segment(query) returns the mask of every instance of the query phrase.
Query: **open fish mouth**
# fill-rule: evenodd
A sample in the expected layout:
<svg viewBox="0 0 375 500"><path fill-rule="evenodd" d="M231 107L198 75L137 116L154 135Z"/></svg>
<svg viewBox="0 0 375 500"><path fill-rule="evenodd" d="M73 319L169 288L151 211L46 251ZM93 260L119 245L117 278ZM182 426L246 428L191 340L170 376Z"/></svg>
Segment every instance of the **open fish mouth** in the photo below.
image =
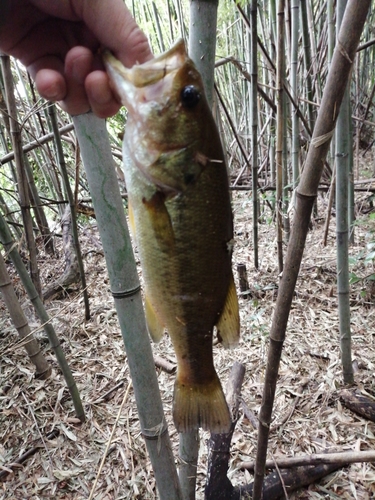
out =
<svg viewBox="0 0 375 500"><path fill-rule="evenodd" d="M184 41L180 39L171 49L150 61L145 62L141 65L136 65L131 68L126 68L106 49L103 54L103 59L108 75L109 73L112 89L118 97L120 102L130 110L134 111L136 104L153 101L156 96L167 95L170 90L172 83L174 74L181 68L188 58Z"/></svg>

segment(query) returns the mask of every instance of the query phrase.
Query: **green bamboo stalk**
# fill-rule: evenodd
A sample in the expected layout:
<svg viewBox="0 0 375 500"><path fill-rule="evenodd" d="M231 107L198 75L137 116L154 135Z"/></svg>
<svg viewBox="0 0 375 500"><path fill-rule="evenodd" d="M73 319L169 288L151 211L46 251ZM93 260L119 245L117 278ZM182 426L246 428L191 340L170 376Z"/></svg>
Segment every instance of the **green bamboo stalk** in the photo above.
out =
<svg viewBox="0 0 375 500"><path fill-rule="evenodd" d="M85 308L85 319L90 320L90 310L86 283L85 272L80 247L76 217L76 209L73 195L69 180L60 136L58 130L58 124L57 122L55 105L51 103L48 108L48 113L50 118L53 131L55 135L55 141L58 159L66 193L68 198L70 207L72 224L73 245L76 253L81 282L83 293Z"/></svg>
<svg viewBox="0 0 375 500"><path fill-rule="evenodd" d="M156 26L156 30L158 35L158 40L161 52L165 52L166 48L164 43L162 31L160 23L160 18L158 10L154 1L152 2L152 6L154 17L154 21Z"/></svg>
<svg viewBox="0 0 375 500"><path fill-rule="evenodd" d="M251 113L251 145L252 157L251 161L252 167L252 193L253 215L253 240L254 266L257 270L259 266L258 247L258 216L259 212L258 205L258 142L257 138L258 132L258 105L257 98L258 76L257 53L257 40L258 36L257 31L257 0L251 0L250 9L250 19L251 41L250 54L251 52L250 67L251 78L250 91Z"/></svg>
<svg viewBox="0 0 375 500"><path fill-rule="evenodd" d="M172 15L170 1L172 0L167 0L167 8L168 14L169 28L170 40L169 38L170 43L170 45L174 38L172 23Z"/></svg>
<svg viewBox="0 0 375 500"><path fill-rule="evenodd" d="M284 34L285 56L285 67L286 67L290 68L291 46L291 21L290 4L290 0L285 0L284 17Z"/></svg>
<svg viewBox="0 0 375 500"><path fill-rule="evenodd" d="M138 410L141 429L152 464L161 500L183 500L161 401L151 348L144 317L138 276L125 217L121 196L119 190L116 173L104 120L99 119L90 113L73 117L82 157L93 201L109 275L111 289L114 299L124 342Z"/></svg>
<svg viewBox="0 0 375 500"><path fill-rule="evenodd" d="M330 68L336 41L336 31L334 11L334 0L327 0L327 12L328 34L328 70ZM329 161L331 165L332 170L336 169L335 168L334 164L335 162L335 152L336 148L335 143L335 136L333 136L329 152ZM331 215L331 210L328 211L327 216L329 219Z"/></svg>
<svg viewBox="0 0 375 500"><path fill-rule="evenodd" d="M271 186L275 186L276 184L276 172L275 165L276 167L275 152L275 138L273 133L271 132L275 130L275 121L274 117L272 117L270 125L270 138L269 151L270 173L270 182ZM273 196L271 204L272 208L272 212L274 212L275 204L275 199Z"/></svg>
<svg viewBox="0 0 375 500"><path fill-rule="evenodd" d="M43 240L43 244L45 249L50 255L54 254L53 238L49 228L48 222L43 207L34 179L33 173L30 164L26 155L24 157L24 165L29 187L30 197L32 201L33 205L32 206L37 224Z"/></svg>
<svg viewBox="0 0 375 500"><path fill-rule="evenodd" d="M306 89L306 97L308 101L307 107L309 123L310 130L313 130L314 126L315 118L315 112L312 103L314 97L311 74L312 70L312 64L311 49L308 23L307 4L308 0L300 0L300 4L301 20L304 55L305 72L304 85Z"/></svg>
<svg viewBox="0 0 375 500"><path fill-rule="evenodd" d="M186 27L185 27L183 14L180 0L174 0L175 8L177 15L179 29L180 35L181 38L186 39L186 35L187 35L186 31Z"/></svg>
<svg viewBox="0 0 375 500"><path fill-rule="evenodd" d="M54 169L50 168L48 154L45 152L49 149L47 145L46 148L42 148L37 151L33 150L32 154L35 165L39 171L34 173L31 169L28 156L24 154L25 167L30 189L30 194L33 204L33 209L38 227L43 239L44 248L50 255L54 255L54 240L50 231L46 215L42 204L40 200L34 177L41 183L40 173L50 189L51 193L54 193L53 184L50 176L54 174ZM22 103L26 100L29 110L28 112L25 108L25 113L29 125L24 127L25 132L33 138L42 136L45 132L45 128L41 118L40 107L40 98L37 100L34 89L34 84L29 74L27 72L28 82L27 88L24 75L25 71L21 71L19 61L14 60L14 64L16 68L19 80L22 85L25 98L20 98Z"/></svg>
<svg viewBox="0 0 375 500"><path fill-rule="evenodd" d="M272 53L273 47L275 47L277 38L277 13L276 0L269 0L270 6L269 4L270 13L269 17L270 25L270 30L269 45L271 49L269 52Z"/></svg>
<svg viewBox="0 0 375 500"><path fill-rule="evenodd" d="M313 2L309 0L305 3L307 12L307 22L308 28L311 63L310 73L312 77L312 89L316 89L313 92L313 97L315 94L315 99L318 100L320 95L319 88L318 56L316 43L316 39L318 28L318 17L314 18L313 7ZM314 109L314 121L316 114Z"/></svg>
<svg viewBox="0 0 375 500"><path fill-rule="evenodd" d="M276 128L276 208L277 212L276 216L277 226L277 244L278 266L279 273L283 272L283 161L284 117L284 108L283 103L284 89L283 80L285 69L285 63L284 22L285 0L278 0L277 13L277 66L276 83L277 105Z"/></svg>
<svg viewBox="0 0 375 500"><path fill-rule="evenodd" d="M189 56L194 62L202 77L208 104L211 108L213 103L216 39L217 16L218 0L191 0L190 6L189 49ZM183 496L187 500L195 500L196 479L199 445L199 437L197 429L186 433L180 433L179 438L180 442L179 449L184 455L179 454L182 461L182 465L179 471L179 475Z"/></svg>
<svg viewBox="0 0 375 500"><path fill-rule="evenodd" d="M304 53L305 75L304 86L306 89L307 111L310 130L313 130L315 121L315 110L313 104L314 95L312 79L312 74L314 74L314 70L312 61L311 48L308 13L308 3L311 0L300 0L300 5L303 45ZM313 214L315 218L318 216L318 208L316 200L315 202Z"/></svg>
<svg viewBox="0 0 375 500"><path fill-rule="evenodd" d="M179 456L180 460L179 473L179 479L184 500L195 500L196 481L197 471L197 463L199 451L199 433L198 429L193 431L179 434Z"/></svg>
<svg viewBox="0 0 375 500"><path fill-rule="evenodd" d="M218 0L191 0L190 5L189 51L189 55L195 64L202 77L205 87L205 91L208 103L212 106L213 99L214 81L213 77L215 64L216 38L217 14Z"/></svg>
<svg viewBox="0 0 375 500"><path fill-rule="evenodd" d="M36 378L45 380L51 376L51 368L44 356L41 350L38 342L33 335L26 317L19 302L9 276L2 254L0 253L0 286L1 296L4 301L14 325L18 332L20 339L24 340L23 344L27 352L31 362L33 363L36 369Z"/></svg>
<svg viewBox="0 0 375 500"><path fill-rule="evenodd" d="M292 95L295 101L298 102L298 48L299 26L299 8L300 0L292 0L291 7L292 34L291 41L291 73L290 82ZM292 113L292 139L291 160L292 162L293 188L297 188L300 173L299 172L299 156L300 152L299 129L299 119L296 110L293 109Z"/></svg>
<svg viewBox="0 0 375 500"><path fill-rule="evenodd" d="M5 220L0 212L0 241L8 253L16 269L25 289L48 338L64 377L69 391L71 395L77 418L84 422L85 416L79 393L76 384L53 326L40 297L37 292L19 253Z"/></svg>
<svg viewBox="0 0 375 500"><path fill-rule="evenodd" d="M354 377L352 364L351 343L349 281L349 258L348 249L349 243L348 226L348 193L349 171L349 140L350 102L349 89L347 85L345 92L339 115L337 120L336 133L336 229L337 251L337 278L339 322L341 357L344 383L349 384L354 383ZM338 0L337 4L336 13L338 32L347 4L347 0Z"/></svg>
<svg viewBox="0 0 375 500"><path fill-rule="evenodd" d="M54 139L55 136L53 132L51 132L40 137L36 140L29 143L23 146L22 148L23 154L33 150ZM3 165L13 160L14 158L14 152L10 152L1 158L0 159L0 165ZM62 135L67 133L71 131L74 127L72 123L71 123L59 128L59 134ZM63 197L61 193L61 197L60 201L62 201Z"/></svg>
<svg viewBox="0 0 375 500"><path fill-rule="evenodd" d="M28 73L29 88L32 96L33 107L37 108L36 113L37 122L39 125L40 130L43 135L36 141L38 149L38 151L33 151L34 161L38 166L42 175L50 190L51 196L58 200L61 203L64 199L62 194L60 182L57 174L57 170L51 149L47 140L45 148L39 148L39 146L43 143L41 142L46 135L45 126L42 118L34 88L34 83ZM63 214L63 206L59 203L58 208L61 217ZM47 118L45 106L43 106L43 112ZM70 131L73 127L72 123L66 127L70 127ZM54 138L54 133L50 134L51 140ZM26 149L29 145L24 146L24 152ZM62 131L65 127L62 127L61 132L62 134ZM38 134L39 137L42 134Z"/></svg>
<svg viewBox="0 0 375 500"><path fill-rule="evenodd" d="M349 97L349 113L348 130L349 152L349 156L348 161L349 165L348 184L348 219L349 237L348 235L349 245L354 244L355 240L355 204L354 181L354 152L353 137L353 133L352 106L350 100L350 94Z"/></svg>
<svg viewBox="0 0 375 500"><path fill-rule="evenodd" d="M323 245L326 246L332 209L336 188L336 172L335 153L336 149L335 138L335 134L332 138L328 155L330 165L332 172L331 184L328 202L323 241ZM328 69L330 68L335 44L335 35L336 31L334 11L334 0L327 0L327 16L328 38L328 52L327 56L328 62Z"/></svg>
<svg viewBox="0 0 375 500"><path fill-rule="evenodd" d="M289 204L289 181L288 160L289 162L288 153L288 128L287 124L289 115L288 108L290 107L287 98L285 91L282 96L283 104L283 135L282 158L282 201L284 238L286 243L289 243L290 233ZM285 66L284 69L283 81L287 80L286 79Z"/></svg>
<svg viewBox="0 0 375 500"><path fill-rule="evenodd" d="M327 80L313 135L312 143L309 149L304 168L296 193L297 199L295 216L290 240L287 250L284 269L277 298L270 334L270 343L263 392L262 403L259 416L259 430L253 496L253 500L261 500L267 450L268 439L279 366L291 304L302 258L312 210L324 164L340 107L355 56L356 50L371 2L371 0L349 0L344 17L339 35L339 50L335 50Z"/></svg>

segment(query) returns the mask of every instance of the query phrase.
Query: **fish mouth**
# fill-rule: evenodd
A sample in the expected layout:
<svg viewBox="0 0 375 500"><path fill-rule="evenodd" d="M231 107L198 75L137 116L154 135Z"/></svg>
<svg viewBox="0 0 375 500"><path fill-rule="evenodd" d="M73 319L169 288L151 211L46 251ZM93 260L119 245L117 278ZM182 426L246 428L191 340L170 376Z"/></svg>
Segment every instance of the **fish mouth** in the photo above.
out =
<svg viewBox="0 0 375 500"><path fill-rule="evenodd" d="M155 58L140 65L135 65L131 68L126 68L106 49L103 54L103 59L106 70L110 78L111 86L121 103L131 111L135 108L135 102L151 102L155 97L168 92L172 82L173 76L183 65L188 59L185 43L181 38L166 52Z"/></svg>

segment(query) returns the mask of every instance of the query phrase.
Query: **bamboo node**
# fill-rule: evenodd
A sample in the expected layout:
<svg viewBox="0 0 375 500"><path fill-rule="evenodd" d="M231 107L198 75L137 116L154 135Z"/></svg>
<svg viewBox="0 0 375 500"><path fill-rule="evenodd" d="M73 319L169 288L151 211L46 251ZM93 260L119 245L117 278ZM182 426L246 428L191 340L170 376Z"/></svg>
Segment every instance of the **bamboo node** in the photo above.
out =
<svg viewBox="0 0 375 500"><path fill-rule="evenodd" d="M113 298L117 298L117 299L129 297L135 295L141 290L141 286L139 284L138 286L132 289L127 290L123 290L115 291L111 290L111 295L112 293Z"/></svg>
<svg viewBox="0 0 375 500"><path fill-rule="evenodd" d="M338 40L338 49L341 55L351 64L353 63L353 60L352 60L342 44Z"/></svg>
<svg viewBox="0 0 375 500"><path fill-rule="evenodd" d="M143 429L142 434L145 439L150 440L155 440L159 439L162 435L166 433L168 430L165 420L163 418L163 421L159 424L151 428L147 429Z"/></svg>
<svg viewBox="0 0 375 500"><path fill-rule="evenodd" d="M312 145L317 148L319 147L330 140L332 138L335 129L332 129L331 131L327 133L320 136L316 137L311 140L311 145Z"/></svg>

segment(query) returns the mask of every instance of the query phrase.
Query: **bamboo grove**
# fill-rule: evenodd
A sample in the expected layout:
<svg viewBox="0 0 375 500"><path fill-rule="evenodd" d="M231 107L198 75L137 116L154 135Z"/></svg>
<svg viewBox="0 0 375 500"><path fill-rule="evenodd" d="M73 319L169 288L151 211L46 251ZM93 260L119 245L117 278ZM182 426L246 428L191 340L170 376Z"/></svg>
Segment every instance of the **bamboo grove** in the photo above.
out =
<svg viewBox="0 0 375 500"><path fill-rule="evenodd" d="M348 249L355 236L355 191L368 188L361 176L359 156L373 145L374 130L373 101L375 90L375 10L369 1L362 1L360 9L355 0L252 0L248 2L222 1L216 13L216 2L188 2L180 0L133 1L129 5L137 21L148 35L155 53L164 52L177 38L189 39L189 52L202 73L227 155L231 190L246 191L252 202L252 247L254 269L262 266L258 237L258 224L275 224L277 228L276 252L279 272L283 277L270 333L270 348L261 410L253 498L260 499L267 449L267 438L282 347L295 285L311 218L324 217L327 231L332 231L331 210L335 207L336 215L338 286L341 349L344 383L353 384L351 352ZM71 395L77 417L84 422L84 412L75 382L41 298L79 281L84 299L83 319L90 320L90 308L78 233L93 212L93 205L101 235L113 295L123 336L139 411L140 424L151 460L161 498L195 498L195 469L198 456L196 433L180 437L180 457L183 464L178 481L160 399L143 314L139 283L123 208L126 192L121 171L121 133L127 120L124 109L105 124L92 116L69 117L57 106L44 101L35 92L33 83L19 63L1 54L0 95L1 112L0 131L0 290L20 339L35 366L37 376L47 378L51 371L19 305L5 263L12 260L57 358ZM56 239L61 236L66 244L65 269L59 281L48 291L40 280L38 260L41 250L53 255ZM318 190L328 201L328 212L320 214L316 198ZM339 28L343 22L345 8L354 10L339 39ZM247 492L228 487L232 498L242 498ZM139 376L137 366L145 365L146 375ZM103 165L110 165L111 175L104 176ZM336 116L330 122L324 122L326 112ZM28 273L20 254L28 260ZM370 263L375 258L371 253L365 257ZM134 343L134 332L142 332ZM64 220L70 230L64 234ZM125 295L120 283L127 283ZM337 45L345 48L335 53Z"/></svg>

